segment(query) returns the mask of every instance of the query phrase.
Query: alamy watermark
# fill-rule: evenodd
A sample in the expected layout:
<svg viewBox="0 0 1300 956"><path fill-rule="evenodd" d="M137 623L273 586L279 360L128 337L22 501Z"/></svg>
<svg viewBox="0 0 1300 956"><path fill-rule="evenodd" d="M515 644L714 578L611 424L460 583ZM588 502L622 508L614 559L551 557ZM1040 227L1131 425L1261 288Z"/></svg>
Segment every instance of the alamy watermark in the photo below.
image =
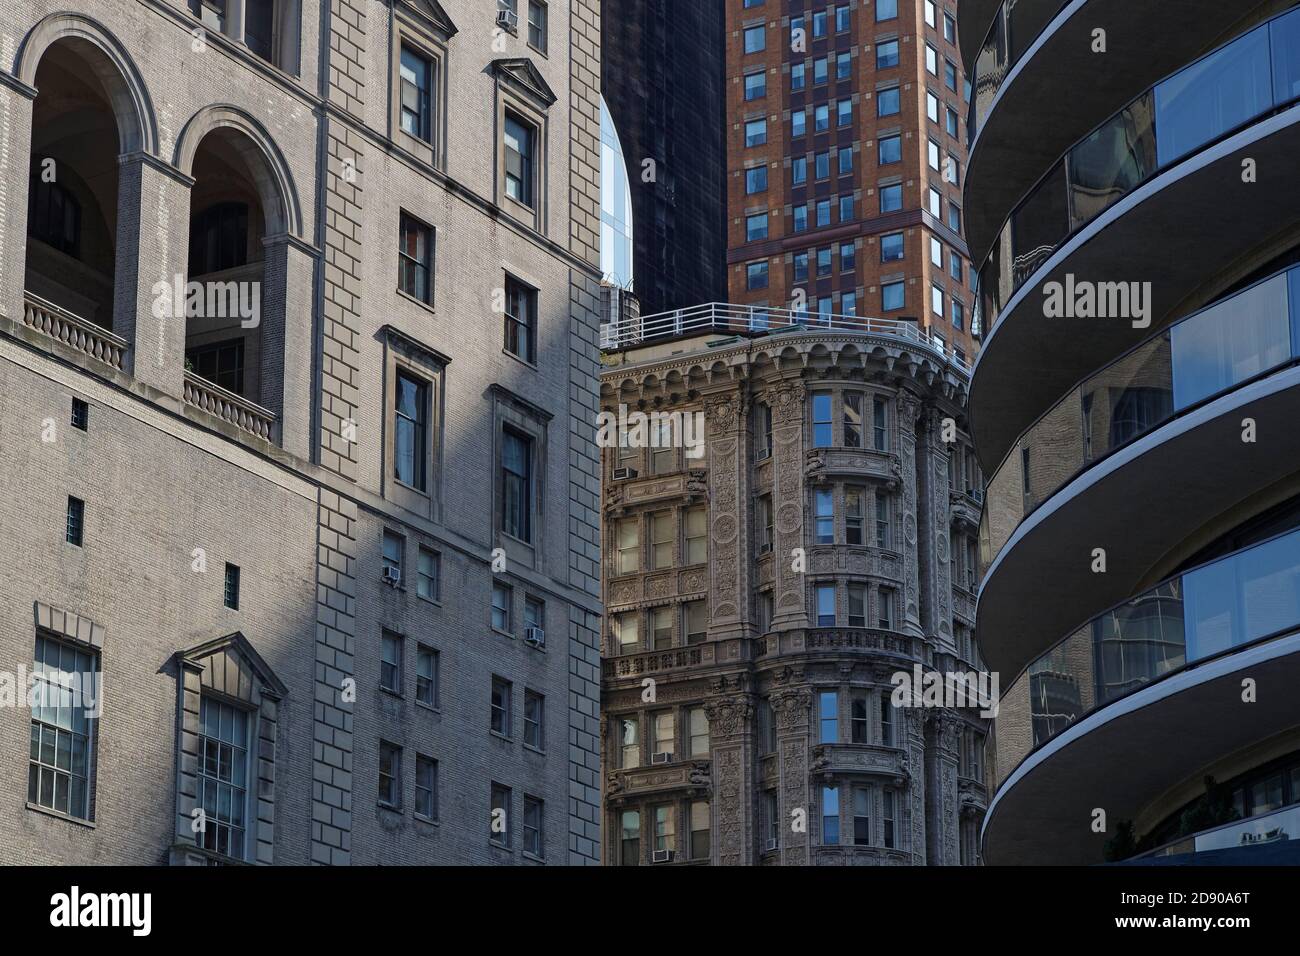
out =
<svg viewBox="0 0 1300 956"><path fill-rule="evenodd" d="M1078 279L1071 273L1066 275L1064 283L1054 281L1043 284L1044 316L1048 318L1114 318L1131 320L1132 328L1149 328L1152 318L1152 282L1095 282Z"/></svg>
<svg viewBox="0 0 1300 956"><path fill-rule="evenodd" d="M164 280L155 283L150 289L153 296L152 313L155 318L238 318L242 328L257 328L260 324L261 282L257 280L240 280L199 282L195 280L186 281L183 275L175 274L170 283Z"/></svg>
<svg viewBox="0 0 1300 956"><path fill-rule="evenodd" d="M601 411L597 417L597 446L604 448L664 448L683 447L687 459L698 459L704 456L705 430L704 414L700 411L646 412L629 410L627 404L619 404L617 411Z"/></svg>
<svg viewBox="0 0 1300 956"><path fill-rule="evenodd" d="M894 707L959 708L980 707L980 717L995 718L999 711L1000 681L998 673L982 671L924 671L920 664L914 664L912 672L898 671L891 676L891 683L895 685L890 699Z"/></svg>

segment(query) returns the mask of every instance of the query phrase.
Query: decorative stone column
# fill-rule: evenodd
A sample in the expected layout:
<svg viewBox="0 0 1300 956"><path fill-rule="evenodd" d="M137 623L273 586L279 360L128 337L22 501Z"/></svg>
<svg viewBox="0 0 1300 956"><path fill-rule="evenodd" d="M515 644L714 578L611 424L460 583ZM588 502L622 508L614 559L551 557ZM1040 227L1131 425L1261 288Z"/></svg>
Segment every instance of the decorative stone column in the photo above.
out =
<svg viewBox="0 0 1300 956"><path fill-rule="evenodd" d="M36 90L0 70L0 180L8 185L0 194L0 314L19 325L23 321L27 217L27 183L30 175L29 166L31 159L31 127Z"/></svg>
<svg viewBox="0 0 1300 956"><path fill-rule="evenodd" d="M791 678L778 677L778 684L788 684L772 692L770 700L776 725L779 790L778 806L782 817L779 828L779 848L783 865L808 865L811 861L811 848L808 830L813 815L809 771L810 724L813 692L806 686L788 686L804 682L802 672L796 672ZM804 826L800 832L791 828L797 811L802 811Z"/></svg>
<svg viewBox="0 0 1300 956"><path fill-rule="evenodd" d="M753 736L751 730L755 704L742 676L737 675L715 678L709 688L713 696L703 704L709 725L712 768L713 815L716 830L711 863L725 866L748 865L754 863L753 776Z"/></svg>
<svg viewBox="0 0 1300 956"><path fill-rule="evenodd" d="M752 564L748 516L750 493L748 454L744 438L747 432L746 399L737 389L727 393L707 396L704 403L707 431L709 474L710 563L710 611L709 632L711 640L744 636L750 616Z"/></svg>
<svg viewBox="0 0 1300 956"><path fill-rule="evenodd" d="M907 803L909 812L910 842L911 865L925 865L927 860L927 842L926 838L927 756L926 737L923 712L914 705L903 710L905 717L903 724L903 745L907 751L910 776Z"/></svg>
<svg viewBox="0 0 1300 956"><path fill-rule="evenodd" d="M926 727L928 744L925 771L929 799L926 803L927 829L930 839L925 862L929 865L960 865L958 788L957 784L958 750L963 722L958 715L949 710L929 712Z"/></svg>
<svg viewBox="0 0 1300 956"><path fill-rule="evenodd" d="M898 441L902 479L903 500L901 509L902 537L900 549L903 555L904 571L904 605L900 630L914 637L924 637L925 632L921 621L919 591L920 585L917 511L918 507L916 465L917 460L915 430L922 404L916 396L904 389L899 389L897 401Z"/></svg>
<svg viewBox="0 0 1300 956"><path fill-rule="evenodd" d="M934 407L926 407L921 414L922 427L916 458L919 531L918 536L918 559L920 590L920 621L924 634L944 650L955 652L952 624L951 536L948 463L948 447L942 440L942 414Z"/></svg>
<svg viewBox="0 0 1300 956"><path fill-rule="evenodd" d="M772 500L774 531L774 559L775 597L772 630L786 630L809 627L806 575L792 568L794 549L805 547L804 528L804 433L806 389L803 381L791 381L769 390L769 400L772 411L773 461L773 483Z"/></svg>

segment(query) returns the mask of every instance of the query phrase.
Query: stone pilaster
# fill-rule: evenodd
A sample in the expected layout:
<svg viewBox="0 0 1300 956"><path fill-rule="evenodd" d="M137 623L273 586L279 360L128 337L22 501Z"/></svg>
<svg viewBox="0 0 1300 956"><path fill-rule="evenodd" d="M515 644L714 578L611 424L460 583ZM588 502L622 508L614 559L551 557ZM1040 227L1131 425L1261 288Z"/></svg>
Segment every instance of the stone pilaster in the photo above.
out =
<svg viewBox="0 0 1300 956"><path fill-rule="evenodd" d="M811 791L809 781L809 740L812 700L812 692L806 685L775 690L770 697L776 726L777 748L780 786L779 803L781 818L779 833L779 848L783 865L808 865L811 861L811 845L808 830L813 815ZM801 819L803 825L795 829L794 824Z"/></svg>
<svg viewBox="0 0 1300 956"><path fill-rule="evenodd" d="M898 546L903 555L904 567L904 604L900 629L911 636L923 637L924 631L920 614L920 567L918 541L918 507L916 429L921 407L920 400L908 391L900 389L897 402L898 444L902 477L902 500L897 513L901 516L900 540Z"/></svg>
<svg viewBox="0 0 1300 956"><path fill-rule="evenodd" d="M773 630L804 628L809 625L807 592L804 574L793 569L793 554L796 548L804 548L804 433L806 390L802 381L780 384L769 391L769 402L772 409L773 461L773 493L775 603L772 626Z"/></svg>
<svg viewBox="0 0 1300 956"><path fill-rule="evenodd" d="M942 416L935 408L926 408L922 415L922 426L917 448L918 546L920 620L924 633L941 648L950 652L955 652L952 624L951 538L948 463L948 446L942 440Z"/></svg>
<svg viewBox="0 0 1300 956"><path fill-rule="evenodd" d="M35 90L7 75L5 81L0 83L0 179L11 187L0 191L0 262L4 267L0 272L0 314L17 323L21 323L23 314L24 269L27 223L27 188L13 188L13 184L24 184L28 181L31 145L31 128Z"/></svg>
<svg viewBox="0 0 1300 956"><path fill-rule="evenodd" d="M714 681L710 687L714 695L703 704L708 718L712 764L713 818L716 829L712 862L718 865L730 866L751 864L754 860L755 821L752 780L753 774L754 746L751 725L755 710L752 696L742 687L743 681L740 677L723 677Z"/></svg>
<svg viewBox="0 0 1300 956"><path fill-rule="evenodd" d="M904 735L902 743L907 752L910 777L905 803L907 807L907 818L898 824L900 834L910 831L910 841L902 847L910 852L912 865L924 865L927 859L926 806L927 784L927 756L926 735L923 712L915 707L909 707L901 711L904 716L902 730Z"/></svg>
<svg viewBox="0 0 1300 956"><path fill-rule="evenodd" d="M705 401L709 474L710 562L711 592L709 632L711 640L743 636L750 616L750 584L753 566L748 517L749 483L748 452L745 444L746 426L746 401L737 391L709 397Z"/></svg>
<svg viewBox="0 0 1300 956"><path fill-rule="evenodd" d="M958 715L946 710L929 713L926 727L927 749L925 772L928 798L926 804L928 842L925 862L929 865L960 865L959 808L957 802L958 749L963 722Z"/></svg>

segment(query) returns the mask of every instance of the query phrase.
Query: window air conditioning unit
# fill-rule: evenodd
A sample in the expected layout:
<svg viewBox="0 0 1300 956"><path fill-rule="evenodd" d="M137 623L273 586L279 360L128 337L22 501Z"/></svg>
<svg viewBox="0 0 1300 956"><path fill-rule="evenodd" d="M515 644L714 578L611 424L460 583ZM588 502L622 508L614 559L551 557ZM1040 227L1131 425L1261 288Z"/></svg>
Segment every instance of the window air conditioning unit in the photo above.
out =
<svg viewBox="0 0 1300 956"><path fill-rule="evenodd" d="M497 26L512 33L517 33L518 25L518 14L514 11L507 9L498 9L496 17L496 22Z"/></svg>
<svg viewBox="0 0 1300 956"><path fill-rule="evenodd" d="M538 647L545 647L545 634L544 629L538 626L529 626L525 628L524 637L526 643Z"/></svg>
<svg viewBox="0 0 1300 956"><path fill-rule="evenodd" d="M773 837L766 840L765 851L772 851L778 849L778 842L777 838Z"/></svg>
<svg viewBox="0 0 1300 956"><path fill-rule="evenodd" d="M618 481L634 479L639 475L636 469L627 467L614 468L613 475L613 480Z"/></svg>
<svg viewBox="0 0 1300 956"><path fill-rule="evenodd" d="M401 569L393 566L384 566L382 574L382 580L391 587L395 587L399 585L401 580Z"/></svg>
<svg viewBox="0 0 1300 956"><path fill-rule="evenodd" d="M674 754L671 752L659 752L652 755L652 764L665 764L673 762Z"/></svg>
<svg viewBox="0 0 1300 956"><path fill-rule="evenodd" d="M674 855L674 850L653 850L652 863L668 863L672 862Z"/></svg>

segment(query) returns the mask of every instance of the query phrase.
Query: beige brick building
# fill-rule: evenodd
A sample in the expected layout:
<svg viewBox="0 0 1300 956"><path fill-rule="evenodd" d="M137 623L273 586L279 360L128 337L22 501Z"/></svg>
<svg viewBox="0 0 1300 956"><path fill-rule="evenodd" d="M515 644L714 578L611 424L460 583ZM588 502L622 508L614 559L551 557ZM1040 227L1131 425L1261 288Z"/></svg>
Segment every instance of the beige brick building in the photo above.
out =
<svg viewBox="0 0 1300 956"><path fill-rule="evenodd" d="M604 862L609 865L668 864L761 865L932 865L979 863L977 833L987 803L983 753L988 724L969 706L897 707L891 699L896 673L970 673L979 667L972 637L977 582L976 539L982 485L965 428L966 374L906 322L853 330L851 317L833 317L826 328L785 324L777 314L763 313L777 331L738 331L737 308L700 315L677 336L611 341L601 381L601 409L624 417L679 412L689 417L667 424L667 446L647 447L628 429L604 454L603 534L607 617L603 670ZM691 421L703 426L701 456L687 455ZM665 317L644 317L642 329L668 329Z"/></svg>
<svg viewBox="0 0 1300 956"><path fill-rule="evenodd" d="M440 0L0 0L0 579L0 673L35 673L38 688L94 673L97 701L55 691L36 706L0 705L0 863L586 863L598 861L599 472L594 437L597 354L599 14L594 0Z"/></svg>

